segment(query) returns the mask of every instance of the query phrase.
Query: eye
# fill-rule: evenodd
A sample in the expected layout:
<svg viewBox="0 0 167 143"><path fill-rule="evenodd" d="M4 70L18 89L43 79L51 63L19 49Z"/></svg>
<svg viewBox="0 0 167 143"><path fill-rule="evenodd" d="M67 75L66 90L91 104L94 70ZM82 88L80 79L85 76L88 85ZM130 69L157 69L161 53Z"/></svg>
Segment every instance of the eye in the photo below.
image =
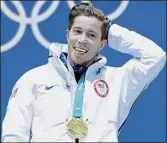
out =
<svg viewBox="0 0 167 143"><path fill-rule="evenodd" d="M95 35L94 34L90 34L91 37L95 37Z"/></svg>
<svg viewBox="0 0 167 143"><path fill-rule="evenodd" d="M94 34L90 33L88 36L91 38L95 38L97 36Z"/></svg>
<svg viewBox="0 0 167 143"><path fill-rule="evenodd" d="M82 32L80 29L76 29L75 28L74 33L79 34L83 33Z"/></svg>

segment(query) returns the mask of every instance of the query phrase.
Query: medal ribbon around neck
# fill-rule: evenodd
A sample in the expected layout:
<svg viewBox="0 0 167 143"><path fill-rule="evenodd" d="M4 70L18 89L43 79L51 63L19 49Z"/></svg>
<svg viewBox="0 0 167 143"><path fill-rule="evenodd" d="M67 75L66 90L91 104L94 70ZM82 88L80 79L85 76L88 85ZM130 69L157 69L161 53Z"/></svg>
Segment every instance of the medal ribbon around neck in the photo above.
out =
<svg viewBox="0 0 167 143"><path fill-rule="evenodd" d="M82 114L83 98L84 89L85 77L85 72L81 77L78 83L77 89L75 94L74 105L73 115L73 119L68 122L67 126L67 130L70 136L76 139L76 138L80 138L86 136L88 132L88 127L86 123L82 118Z"/></svg>
<svg viewBox="0 0 167 143"><path fill-rule="evenodd" d="M85 72L81 77L78 83L78 84L75 95L74 104L73 117L78 118L80 118L82 116L82 112L83 100L84 87L85 79Z"/></svg>

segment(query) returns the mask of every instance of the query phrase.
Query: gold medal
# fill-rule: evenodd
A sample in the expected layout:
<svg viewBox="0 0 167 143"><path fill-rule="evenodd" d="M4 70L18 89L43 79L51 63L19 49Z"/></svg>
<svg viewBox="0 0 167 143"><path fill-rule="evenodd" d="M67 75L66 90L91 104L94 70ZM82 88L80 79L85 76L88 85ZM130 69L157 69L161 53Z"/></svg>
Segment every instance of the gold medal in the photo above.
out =
<svg viewBox="0 0 167 143"><path fill-rule="evenodd" d="M67 127L68 134L72 137L76 139L76 138L80 138L86 136L88 132L88 127L85 121L81 118L74 118L68 122Z"/></svg>

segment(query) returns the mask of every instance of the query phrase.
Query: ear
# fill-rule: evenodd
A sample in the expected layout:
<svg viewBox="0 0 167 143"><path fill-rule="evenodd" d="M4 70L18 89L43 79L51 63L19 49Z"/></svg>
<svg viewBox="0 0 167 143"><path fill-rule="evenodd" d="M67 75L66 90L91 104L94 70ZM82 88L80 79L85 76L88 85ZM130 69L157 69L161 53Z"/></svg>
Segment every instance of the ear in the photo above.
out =
<svg viewBox="0 0 167 143"><path fill-rule="evenodd" d="M101 51L106 45L107 44L107 40L102 40L100 46L99 47L99 51Z"/></svg>
<svg viewBox="0 0 167 143"><path fill-rule="evenodd" d="M68 42L69 39L69 29L66 30L66 36Z"/></svg>

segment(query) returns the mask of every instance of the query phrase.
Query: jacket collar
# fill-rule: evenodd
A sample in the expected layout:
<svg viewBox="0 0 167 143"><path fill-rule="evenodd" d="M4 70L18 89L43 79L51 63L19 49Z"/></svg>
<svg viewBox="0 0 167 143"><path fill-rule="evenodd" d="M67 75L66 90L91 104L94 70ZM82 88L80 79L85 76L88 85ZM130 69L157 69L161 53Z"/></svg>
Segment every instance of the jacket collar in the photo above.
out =
<svg viewBox="0 0 167 143"><path fill-rule="evenodd" d="M48 62L54 66L61 74L65 74L66 75L68 71L60 57L62 53L64 53L68 54L68 48L67 44L53 43L52 43L49 48L49 55ZM101 71L99 70L104 67L107 62L107 60L104 56L100 55L99 55L97 56L96 57L95 62L91 65L88 67L87 74L93 73L97 73Z"/></svg>

